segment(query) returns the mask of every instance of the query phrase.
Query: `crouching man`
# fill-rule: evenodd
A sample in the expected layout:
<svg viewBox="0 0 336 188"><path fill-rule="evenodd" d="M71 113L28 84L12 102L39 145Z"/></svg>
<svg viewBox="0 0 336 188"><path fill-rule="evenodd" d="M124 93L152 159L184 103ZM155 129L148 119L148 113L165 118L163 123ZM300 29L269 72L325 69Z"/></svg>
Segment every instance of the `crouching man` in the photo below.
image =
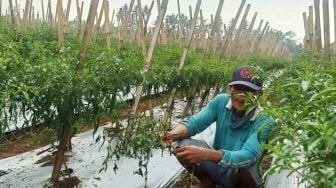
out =
<svg viewBox="0 0 336 188"><path fill-rule="evenodd" d="M256 163L261 154L261 144L265 142L274 125L273 118L263 113L261 107L247 108L245 101L248 93L255 97L261 96L262 90L262 83L255 74L250 67L241 67L233 73L232 79L229 84L229 92L226 94L221 94L214 98L203 110L187 119L170 131L160 134L164 142L173 142L174 148L173 152L181 164L198 178L200 183L194 187L213 187L220 185L226 188L237 187L245 188L252 187L258 187L261 183L261 178L258 174L258 166ZM216 128L213 145L208 146L207 142L189 138L203 131L214 122L216 122Z"/></svg>

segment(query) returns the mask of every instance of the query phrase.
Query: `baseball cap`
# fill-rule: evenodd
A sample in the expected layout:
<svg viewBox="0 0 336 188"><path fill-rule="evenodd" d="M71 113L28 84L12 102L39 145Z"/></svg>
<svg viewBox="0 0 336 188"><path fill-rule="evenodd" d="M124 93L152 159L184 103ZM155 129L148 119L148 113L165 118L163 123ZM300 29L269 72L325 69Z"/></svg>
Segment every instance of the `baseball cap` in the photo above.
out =
<svg viewBox="0 0 336 188"><path fill-rule="evenodd" d="M231 82L228 84L229 86L238 85L243 85L248 87L256 91L260 91L262 88L263 81L260 79L258 75L256 75L255 71L253 71L251 67L243 66L245 67L240 67L239 69L235 70L232 76Z"/></svg>

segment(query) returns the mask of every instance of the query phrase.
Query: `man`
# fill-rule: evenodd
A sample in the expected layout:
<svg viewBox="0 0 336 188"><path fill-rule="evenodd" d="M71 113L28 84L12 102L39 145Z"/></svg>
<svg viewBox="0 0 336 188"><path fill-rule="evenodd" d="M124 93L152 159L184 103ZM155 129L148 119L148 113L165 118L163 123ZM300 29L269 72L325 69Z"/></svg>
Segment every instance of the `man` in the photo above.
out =
<svg viewBox="0 0 336 188"><path fill-rule="evenodd" d="M263 114L261 106L249 107L246 106L246 96L258 97L262 94L262 83L250 67L241 67L234 72L229 87L229 94L221 94L216 97L200 112L192 116L187 120L183 121L172 130L161 135L165 143L175 141L175 148L173 152L182 165L199 179L200 184L195 187L214 187L219 184L226 188L235 187L257 187L262 183L258 173L256 162L261 154L261 144L265 142L274 124L272 117ZM209 146L206 142L189 138L201 132L214 122L216 122L216 129L213 146Z"/></svg>

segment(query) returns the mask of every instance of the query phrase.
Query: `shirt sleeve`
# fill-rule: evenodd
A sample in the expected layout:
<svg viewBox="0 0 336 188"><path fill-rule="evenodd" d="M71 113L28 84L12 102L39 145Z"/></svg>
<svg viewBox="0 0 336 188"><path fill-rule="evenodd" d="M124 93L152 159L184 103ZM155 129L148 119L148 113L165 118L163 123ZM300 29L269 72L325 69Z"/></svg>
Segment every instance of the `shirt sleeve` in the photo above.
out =
<svg viewBox="0 0 336 188"><path fill-rule="evenodd" d="M270 117L267 118L265 118L259 122L255 122L258 123L258 124L251 135L250 136L244 144L241 150L233 151L226 150L222 149L220 150L223 154L223 159L218 163L221 165L225 167L232 168L245 168L251 165L256 162L261 153L261 144L266 142L267 138L269 134L272 130L274 126L274 120Z"/></svg>
<svg viewBox="0 0 336 188"><path fill-rule="evenodd" d="M224 101L225 99L228 100L228 95L224 94L216 97L202 110L198 113L192 116L188 119L181 122L183 124L188 128L188 132L189 136L193 136L198 133L202 132L204 130L215 121L216 121L217 112L220 104L225 102Z"/></svg>

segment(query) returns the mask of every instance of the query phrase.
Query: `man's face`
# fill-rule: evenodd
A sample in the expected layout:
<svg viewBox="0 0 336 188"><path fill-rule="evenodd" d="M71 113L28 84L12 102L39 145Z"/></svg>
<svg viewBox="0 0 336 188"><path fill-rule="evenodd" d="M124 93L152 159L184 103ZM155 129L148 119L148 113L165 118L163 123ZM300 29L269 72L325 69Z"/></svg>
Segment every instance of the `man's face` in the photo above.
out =
<svg viewBox="0 0 336 188"><path fill-rule="evenodd" d="M246 110L246 106L244 105L246 98L246 93L249 92L255 92L249 88L243 85L234 85L230 87L230 92L231 96L232 106L237 112L242 112Z"/></svg>

